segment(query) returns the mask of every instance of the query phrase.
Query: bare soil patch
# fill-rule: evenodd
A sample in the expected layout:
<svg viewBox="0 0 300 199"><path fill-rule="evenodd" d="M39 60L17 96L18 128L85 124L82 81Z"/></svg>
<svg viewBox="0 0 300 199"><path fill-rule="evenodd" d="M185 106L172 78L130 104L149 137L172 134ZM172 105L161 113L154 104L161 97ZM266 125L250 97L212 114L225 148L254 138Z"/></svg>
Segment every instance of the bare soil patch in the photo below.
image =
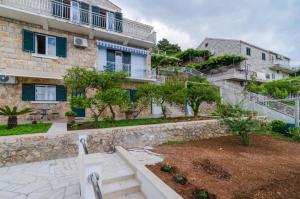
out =
<svg viewBox="0 0 300 199"><path fill-rule="evenodd" d="M155 152L164 154L166 158L164 162L153 166L148 166L151 170L170 186L186 199L194 199L193 192L195 188L207 190L212 198L225 199L300 199L300 144L288 141L278 140L265 136L253 136L253 144L249 147L241 145L239 138L232 136L197 141L182 145L162 145L156 148ZM186 185L180 185L173 180L174 174L162 172L160 168L164 164L168 164L176 167L176 174L187 176L188 182Z"/></svg>

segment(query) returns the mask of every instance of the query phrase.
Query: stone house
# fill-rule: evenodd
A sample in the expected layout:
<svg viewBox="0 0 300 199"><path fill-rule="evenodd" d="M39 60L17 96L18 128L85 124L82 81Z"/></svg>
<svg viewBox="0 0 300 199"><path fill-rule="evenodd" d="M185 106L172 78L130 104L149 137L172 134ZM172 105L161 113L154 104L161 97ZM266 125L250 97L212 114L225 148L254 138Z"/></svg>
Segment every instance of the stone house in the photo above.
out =
<svg viewBox="0 0 300 199"><path fill-rule="evenodd" d="M123 86L133 94L137 84L156 81L151 72L151 64L150 49L156 44L156 34L151 26L134 21L123 17L121 8L107 0L87 0L83 1L67 0L0 0L0 106L8 105L22 108L30 107L45 114L63 118L65 112L71 109L67 101L67 89L63 84L63 76L68 68L75 66L80 66L88 68L93 68L99 71L125 71L133 82ZM89 117L88 111L75 109L79 117ZM151 109L144 114L151 115Z"/></svg>
<svg viewBox="0 0 300 199"><path fill-rule="evenodd" d="M239 68L229 69L229 70L215 75L211 75L210 79L214 81L221 81L225 80L231 82L243 85L247 77L248 81L253 76L259 82L267 82L281 79L285 78L294 73L294 70L290 66L290 58L280 54L274 52L270 50L267 50L249 43L240 40L220 39L211 38L207 38L199 45L198 49L205 50L209 50L214 56L231 55L236 55L241 56L246 58L246 60L240 64Z"/></svg>

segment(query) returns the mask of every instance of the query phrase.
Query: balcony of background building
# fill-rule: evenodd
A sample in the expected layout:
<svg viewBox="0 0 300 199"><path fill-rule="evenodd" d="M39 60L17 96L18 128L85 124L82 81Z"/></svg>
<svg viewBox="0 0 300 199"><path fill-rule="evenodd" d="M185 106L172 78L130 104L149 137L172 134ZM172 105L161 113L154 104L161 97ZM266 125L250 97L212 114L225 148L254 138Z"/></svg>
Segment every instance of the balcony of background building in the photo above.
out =
<svg viewBox="0 0 300 199"><path fill-rule="evenodd" d="M66 1L61 2L57 0L0 0L0 16L6 17L23 21L65 30L74 31L91 36L91 30L94 30L94 36L103 36L104 39L118 40L117 36L122 37L122 39L118 38L120 42L132 42L132 45L140 45L149 48L155 44L156 40L156 34L151 26L127 19L122 17L122 13L103 9L95 5L91 5L84 2ZM60 22L68 22L68 24L63 24ZM135 42L130 40L138 40ZM36 18L40 16L40 19ZM74 26L70 26L71 23ZM62 3L67 2L69 3Z"/></svg>

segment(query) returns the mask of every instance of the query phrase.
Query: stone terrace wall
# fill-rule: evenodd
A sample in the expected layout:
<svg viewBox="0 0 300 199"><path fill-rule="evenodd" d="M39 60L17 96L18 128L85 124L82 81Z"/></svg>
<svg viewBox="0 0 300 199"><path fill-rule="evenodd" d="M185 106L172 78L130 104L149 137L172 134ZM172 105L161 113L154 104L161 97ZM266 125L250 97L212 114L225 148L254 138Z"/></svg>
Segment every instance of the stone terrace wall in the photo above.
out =
<svg viewBox="0 0 300 199"><path fill-rule="evenodd" d="M89 153L103 152L108 150L112 143L127 148L153 146L161 144L169 140L180 140L189 141L225 135L226 133L223 127L215 120L210 120L208 121L199 121L164 124L121 128L103 129L88 130L72 132L65 134L42 134L34 135L14 136L4 137L0 138L0 167L16 164L55 159L71 157L76 157L78 154L78 135L87 135Z"/></svg>

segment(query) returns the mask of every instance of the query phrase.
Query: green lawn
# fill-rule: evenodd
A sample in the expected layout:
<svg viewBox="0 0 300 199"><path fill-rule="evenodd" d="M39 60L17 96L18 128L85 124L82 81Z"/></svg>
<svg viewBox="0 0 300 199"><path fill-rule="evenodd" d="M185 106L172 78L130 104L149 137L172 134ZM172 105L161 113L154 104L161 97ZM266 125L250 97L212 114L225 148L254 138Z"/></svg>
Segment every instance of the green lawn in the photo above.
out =
<svg viewBox="0 0 300 199"><path fill-rule="evenodd" d="M7 130L6 125L0 125L0 136L16 135L29 134L42 133L46 133L51 126L53 124L49 123L39 123L37 124L22 124L17 126L19 127L12 129L8 129Z"/></svg>
<svg viewBox="0 0 300 199"><path fill-rule="evenodd" d="M93 122L91 123L90 124L98 128L107 128L118 127L135 126L142 125L155 124L166 123L171 121L172 120L164 119L166 120L159 118L146 118L148 119L143 119L129 120L125 120L115 121L114 123L110 123L106 121Z"/></svg>

